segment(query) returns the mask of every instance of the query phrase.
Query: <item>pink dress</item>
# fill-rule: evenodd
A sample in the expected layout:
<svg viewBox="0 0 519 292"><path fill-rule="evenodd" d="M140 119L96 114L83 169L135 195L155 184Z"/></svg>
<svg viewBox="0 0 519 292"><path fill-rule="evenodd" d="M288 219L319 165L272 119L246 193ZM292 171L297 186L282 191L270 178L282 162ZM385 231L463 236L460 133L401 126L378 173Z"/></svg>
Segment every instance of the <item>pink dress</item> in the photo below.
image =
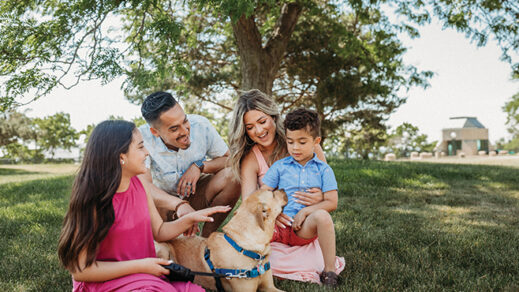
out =
<svg viewBox="0 0 519 292"><path fill-rule="evenodd" d="M306 245L300 246L291 246L276 242L271 242L271 254L270 259L272 272L274 276L287 279L308 282L320 283L319 275L324 269L324 261L318 239ZM259 165L258 178L258 182L259 186L263 185L262 180L269 167L256 144L251 148ZM335 265L336 269L336 275L342 272L345 266L345 261L343 257L336 257Z"/></svg>
<svg viewBox="0 0 519 292"><path fill-rule="evenodd" d="M115 219L105 239L101 242L96 260L101 261L122 261L152 257L156 257L148 205L145 191L142 184L136 176L131 179L129 187L127 191L115 194L112 200L115 215ZM103 282L79 282L73 281L73 291L186 291L206 291L200 287L189 282L176 282L170 283L165 280L150 274L140 273L129 275Z"/></svg>

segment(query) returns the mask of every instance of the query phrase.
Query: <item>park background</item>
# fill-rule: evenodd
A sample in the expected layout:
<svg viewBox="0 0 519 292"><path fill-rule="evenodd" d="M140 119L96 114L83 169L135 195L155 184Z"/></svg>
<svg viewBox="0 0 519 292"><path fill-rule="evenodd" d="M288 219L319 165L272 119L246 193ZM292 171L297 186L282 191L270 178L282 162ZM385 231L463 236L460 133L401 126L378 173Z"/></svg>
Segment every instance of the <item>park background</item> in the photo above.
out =
<svg viewBox="0 0 519 292"><path fill-rule="evenodd" d="M451 116L475 116L489 129L491 142L498 149L519 151L519 99L517 83L518 5L508 1L392 1L318 1L296 2L254 1L195 1L179 3L172 1L71 1L65 6L53 1L0 3L0 47L1 91L0 148L3 163L16 163L0 167L0 229L5 239L0 246L1 290L33 290L56 291L70 290L70 276L57 264L56 243L74 175L84 142L94 125L107 118L122 118L141 123L139 105L143 97L155 90L170 90L188 111L208 116L223 137L227 137L228 112L240 89L259 88L275 97L283 111L301 105L319 110L324 120L325 149L339 182L340 202L335 214L338 254L345 257L347 264L340 290L516 290L518 281L518 156L406 161L411 152L431 151ZM245 52L250 49L239 39L252 33L243 28L255 25L259 35L256 53L271 62L265 65ZM277 286L290 291L320 290L319 286L276 280ZM397 153L400 162L378 162L386 153ZM243 64L257 64L256 75L243 69ZM272 48L283 51L266 58L265 49ZM274 65L280 69L273 74L264 68ZM61 164L26 164L43 162L65 162ZM283 31L285 23L293 25Z"/></svg>

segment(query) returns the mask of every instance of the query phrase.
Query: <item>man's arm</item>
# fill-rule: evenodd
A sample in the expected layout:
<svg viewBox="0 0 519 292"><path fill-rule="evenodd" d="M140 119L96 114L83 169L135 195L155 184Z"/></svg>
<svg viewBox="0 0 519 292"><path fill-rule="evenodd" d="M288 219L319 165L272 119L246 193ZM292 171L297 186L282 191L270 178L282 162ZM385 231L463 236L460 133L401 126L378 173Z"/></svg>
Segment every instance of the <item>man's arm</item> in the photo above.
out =
<svg viewBox="0 0 519 292"><path fill-rule="evenodd" d="M222 156L213 158L213 159L208 161L204 161L204 166L203 173L215 173L225 168L226 167L227 159L230 154L230 150L226 150L228 151Z"/></svg>
<svg viewBox="0 0 519 292"><path fill-rule="evenodd" d="M193 163L192 163L180 178L177 184L177 193L186 196L196 193L196 186L199 179L202 173L199 167ZM227 149L227 151L223 156L217 157L213 159L208 161L204 161L203 173L216 173L226 167L228 157L230 153Z"/></svg>
<svg viewBox="0 0 519 292"><path fill-rule="evenodd" d="M174 210L178 204L182 202L180 198L170 195L166 192L159 188L153 184L151 175L151 171L148 169L146 173L138 175L145 188L149 191L154 201L156 207L165 209L170 210ZM182 204L177 211L177 215L178 217L195 210L188 204Z"/></svg>

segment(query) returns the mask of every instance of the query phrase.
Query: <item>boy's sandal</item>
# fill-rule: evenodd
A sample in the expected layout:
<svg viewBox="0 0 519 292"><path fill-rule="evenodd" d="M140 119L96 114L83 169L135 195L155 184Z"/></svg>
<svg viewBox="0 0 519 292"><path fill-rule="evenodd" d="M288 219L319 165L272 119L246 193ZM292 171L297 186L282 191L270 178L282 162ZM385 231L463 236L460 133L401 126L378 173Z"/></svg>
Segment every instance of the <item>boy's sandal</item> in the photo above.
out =
<svg viewBox="0 0 519 292"><path fill-rule="evenodd" d="M338 284L338 275L334 272L333 271L325 272L323 271L320 275L320 279L322 284L326 286L332 287L336 287Z"/></svg>

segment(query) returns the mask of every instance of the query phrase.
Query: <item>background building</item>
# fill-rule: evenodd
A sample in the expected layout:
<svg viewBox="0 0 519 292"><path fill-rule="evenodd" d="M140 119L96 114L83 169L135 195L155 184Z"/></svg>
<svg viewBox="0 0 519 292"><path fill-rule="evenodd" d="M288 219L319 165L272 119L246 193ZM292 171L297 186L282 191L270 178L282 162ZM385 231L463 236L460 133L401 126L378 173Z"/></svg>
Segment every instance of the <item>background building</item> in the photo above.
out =
<svg viewBox="0 0 519 292"><path fill-rule="evenodd" d="M489 139L488 141L489 134L488 129L483 126L477 119L476 117L450 117L451 125L447 128L442 129L442 139L435 148L435 151L444 152L447 156L456 155L462 152L466 155L477 155L479 151L489 152Z"/></svg>

